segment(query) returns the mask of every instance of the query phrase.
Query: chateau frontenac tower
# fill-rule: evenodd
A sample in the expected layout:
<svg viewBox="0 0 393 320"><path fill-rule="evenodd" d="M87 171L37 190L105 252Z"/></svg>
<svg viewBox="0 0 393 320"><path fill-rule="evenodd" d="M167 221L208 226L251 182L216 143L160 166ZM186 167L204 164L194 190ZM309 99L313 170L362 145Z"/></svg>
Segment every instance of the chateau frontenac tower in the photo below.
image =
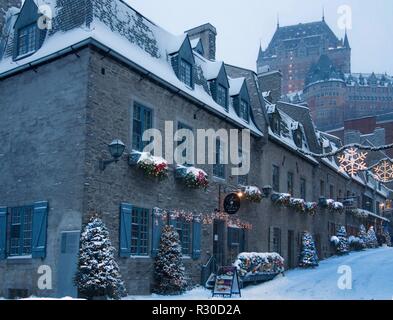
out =
<svg viewBox="0 0 393 320"><path fill-rule="evenodd" d="M344 73L351 73L351 49L347 34L344 39L340 39L336 36L323 18L321 22L301 23L297 25L281 27L278 22L276 31L269 45L264 52L260 47L257 63L257 67L258 73L263 73L272 70L280 70L283 77L282 90L282 94L286 94L303 90L305 85L305 80L310 69L313 65L318 62L321 55L327 55L333 62L336 67Z"/></svg>

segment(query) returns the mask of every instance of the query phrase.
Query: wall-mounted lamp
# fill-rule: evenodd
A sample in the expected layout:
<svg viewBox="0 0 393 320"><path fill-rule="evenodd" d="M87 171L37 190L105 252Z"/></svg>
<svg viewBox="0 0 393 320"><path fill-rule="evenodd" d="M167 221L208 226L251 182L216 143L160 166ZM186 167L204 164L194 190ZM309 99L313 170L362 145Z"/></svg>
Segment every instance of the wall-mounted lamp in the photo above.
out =
<svg viewBox="0 0 393 320"><path fill-rule="evenodd" d="M265 186L262 188L262 192L263 192L265 198L268 198L270 195L273 189L271 186Z"/></svg>
<svg viewBox="0 0 393 320"><path fill-rule="evenodd" d="M104 171L108 165L114 162L118 162L125 150L125 145L121 140L117 139L113 141L108 145L108 147L109 151L113 159L109 160L100 160L99 164L100 170Z"/></svg>

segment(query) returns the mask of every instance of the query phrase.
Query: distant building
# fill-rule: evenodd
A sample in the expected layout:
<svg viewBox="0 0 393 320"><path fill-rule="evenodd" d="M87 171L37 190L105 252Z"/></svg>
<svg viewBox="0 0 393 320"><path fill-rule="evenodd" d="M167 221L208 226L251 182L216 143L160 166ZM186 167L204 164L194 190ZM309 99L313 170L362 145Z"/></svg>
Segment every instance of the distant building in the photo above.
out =
<svg viewBox="0 0 393 320"><path fill-rule="evenodd" d="M338 129L328 132L338 137L344 141L344 143L362 142L367 140L374 144L374 145L389 144L393 143L393 112L390 113L376 116L366 117L344 121L344 126ZM386 153L389 157L393 158L393 150L387 150Z"/></svg>
<svg viewBox="0 0 393 320"><path fill-rule="evenodd" d="M339 39L332 31L323 18L321 21L290 26L282 27L278 24L276 31L269 45L264 52L260 47L257 63L257 67L258 73L263 73L272 70L280 70L283 76L282 93L285 94L303 90L306 77L313 64L317 63L321 55L328 55L337 67L345 73L351 73L351 49L348 38L346 34L344 39Z"/></svg>

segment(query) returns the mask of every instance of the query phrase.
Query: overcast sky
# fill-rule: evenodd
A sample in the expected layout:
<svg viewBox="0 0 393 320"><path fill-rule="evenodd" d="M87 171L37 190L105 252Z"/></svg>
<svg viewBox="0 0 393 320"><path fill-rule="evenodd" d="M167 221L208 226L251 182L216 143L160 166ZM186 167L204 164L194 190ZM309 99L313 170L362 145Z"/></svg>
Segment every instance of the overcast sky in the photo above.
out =
<svg viewBox="0 0 393 320"><path fill-rule="evenodd" d="M366 73L374 71L380 73L387 72L393 76L393 0L272 0L126 0L137 10L162 27L175 34L180 34L185 30L209 22L215 26L218 32L217 47L217 59L230 63L255 70L259 42L265 50L272 37L276 28L277 14L279 14L281 26L321 20L323 6L325 10L325 16L327 22L339 38L344 37L344 30L339 28L339 22L343 20L341 15L337 13L339 6L348 5L352 12L352 29L348 31L352 52L352 71Z"/></svg>

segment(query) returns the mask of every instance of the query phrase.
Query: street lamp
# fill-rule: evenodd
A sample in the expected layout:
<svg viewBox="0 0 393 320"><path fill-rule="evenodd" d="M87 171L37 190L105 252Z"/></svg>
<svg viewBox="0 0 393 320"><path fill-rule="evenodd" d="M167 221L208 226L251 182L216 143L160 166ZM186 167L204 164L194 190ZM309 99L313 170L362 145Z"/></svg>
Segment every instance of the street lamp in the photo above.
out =
<svg viewBox="0 0 393 320"><path fill-rule="evenodd" d="M104 171L108 165L114 162L118 162L121 157L123 154L125 149L125 145L121 140L117 139L114 139L108 146L109 151L113 159L109 160L100 160L99 165L101 171Z"/></svg>
<svg viewBox="0 0 393 320"><path fill-rule="evenodd" d="M266 199L267 198L268 198L271 193L273 189L270 185L268 186L264 186L262 189L263 193Z"/></svg>

